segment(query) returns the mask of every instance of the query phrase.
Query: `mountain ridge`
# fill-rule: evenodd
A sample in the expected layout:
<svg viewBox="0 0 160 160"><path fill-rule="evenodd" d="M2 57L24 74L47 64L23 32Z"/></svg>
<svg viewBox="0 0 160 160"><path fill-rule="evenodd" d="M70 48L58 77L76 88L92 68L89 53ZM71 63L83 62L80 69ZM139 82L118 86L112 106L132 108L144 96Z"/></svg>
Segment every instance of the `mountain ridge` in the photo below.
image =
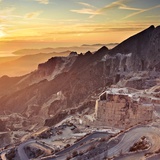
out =
<svg viewBox="0 0 160 160"><path fill-rule="evenodd" d="M158 72L154 74L158 79L160 63L159 55L158 49L160 45L160 36L155 40L155 37L159 31L152 27L145 30L123 42L111 50L104 46L94 53L88 52L85 54L72 54L66 57L55 57L50 59L46 62L39 64L38 69L31 73L17 79L9 86L6 85L6 91L0 91L1 98L0 99L0 104L1 115L3 112L10 113L18 113L25 117L32 119L31 115L36 113L36 117L44 117L40 125L45 125L45 120L55 116L55 113L58 114L67 109L83 106L83 103L94 100L95 97L104 91L106 87L117 84L122 85L127 85L129 86L134 84L138 89L151 87L158 82L154 81L148 85L148 77L150 77L151 72ZM148 59L144 55L138 54L146 50L146 48L155 48L153 51L155 55L154 57L150 58L152 52L147 52ZM135 76L139 76L139 79L130 79L134 72ZM129 51L125 52L128 47L132 47ZM143 49L144 43L148 45ZM143 39L150 42L145 43ZM154 40L155 43L148 44ZM153 64L154 60L156 60L156 64ZM144 74L139 74L140 70ZM49 124L52 125L52 119ZM143 38L139 40L139 36ZM39 111L37 115L37 107Z"/></svg>

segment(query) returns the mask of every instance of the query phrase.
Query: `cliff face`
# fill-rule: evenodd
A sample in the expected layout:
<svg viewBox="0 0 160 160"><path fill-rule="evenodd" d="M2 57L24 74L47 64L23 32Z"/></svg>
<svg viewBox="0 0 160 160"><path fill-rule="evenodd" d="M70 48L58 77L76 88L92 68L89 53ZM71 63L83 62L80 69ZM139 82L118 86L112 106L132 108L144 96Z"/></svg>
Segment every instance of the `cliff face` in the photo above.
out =
<svg viewBox="0 0 160 160"><path fill-rule="evenodd" d="M106 125L112 127L118 127L123 128L132 126L138 124L145 124L149 122L153 121L154 116L153 112L154 110L154 106L159 105L160 100L153 96L153 97L143 93L125 88L118 88L120 89L113 88L108 91L104 92L97 101L95 110L97 121L99 121L101 125Z"/></svg>

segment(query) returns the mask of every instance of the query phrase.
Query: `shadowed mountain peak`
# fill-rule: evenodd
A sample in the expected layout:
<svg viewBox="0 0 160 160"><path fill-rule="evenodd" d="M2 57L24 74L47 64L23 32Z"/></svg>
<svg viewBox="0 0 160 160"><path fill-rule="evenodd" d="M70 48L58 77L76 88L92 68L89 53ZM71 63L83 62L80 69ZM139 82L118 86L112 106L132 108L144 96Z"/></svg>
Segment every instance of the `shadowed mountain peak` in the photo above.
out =
<svg viewBox="0 0 160 160"><path fill-rule="evenodd" d="M93 54L89 51L88 50L85 54L87 57L87 55L91 55Z"/></svg>
<svg viewBox="0 0 160 160"><path fill-rule="evenodd" d="M102 47L97 51L94 53L95 55L98 54L104 54L108 53L109 49L105 46Z"/></svg>
<svg viewBox="0 0 160 160"><path fill-rule="evenodd" d="M150 40L153 35L154 34L152 34L155 29L155 28L152 24L150 27L135 35L134 35L129 38L125 40L121 43L115 47L110 51L110 54L117 54L118 52L120 53L127 54L131 52L135 53L140 54L140 52L142 52L141 48L146 48L150 42Z"/></svg>

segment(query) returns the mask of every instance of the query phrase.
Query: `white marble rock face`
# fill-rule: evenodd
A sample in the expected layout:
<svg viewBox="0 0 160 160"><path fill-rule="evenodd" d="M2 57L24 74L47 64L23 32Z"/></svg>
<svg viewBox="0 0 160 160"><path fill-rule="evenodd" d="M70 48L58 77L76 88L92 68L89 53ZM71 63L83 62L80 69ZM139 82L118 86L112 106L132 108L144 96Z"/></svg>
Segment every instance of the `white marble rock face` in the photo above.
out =
<svg viewBox="0 0 160 160"><path fill-rule="evenodd" d="M114 88L101 94L99 98L96 103L95 109L96 119L101 122L102 125L104 125L112 127L126 128L134 125L141 124L146 124L154 120L154 112L155 111L154 106L158 105L160 99L149 95L144 95L144 93L142 92L135 92L135 93L128 90L126 89L128 88L118 89Z"/></svg>

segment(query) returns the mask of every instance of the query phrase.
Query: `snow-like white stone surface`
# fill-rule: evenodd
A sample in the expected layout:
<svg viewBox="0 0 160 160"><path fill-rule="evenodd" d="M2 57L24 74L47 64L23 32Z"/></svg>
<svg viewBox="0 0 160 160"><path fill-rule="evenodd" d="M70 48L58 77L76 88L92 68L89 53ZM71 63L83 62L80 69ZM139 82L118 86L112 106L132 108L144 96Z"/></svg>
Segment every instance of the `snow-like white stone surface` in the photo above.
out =
<svg viewBox="0 0 160 160"><path fill-rule="evenodd" d="M53 72L50 76L47 77L47 80L50 80L48 81L52 80L58 75L65 71L66 72L68 72L71 68L73 64L77 58L77 54L76 56L74 55L75 56L62 57L62 60L65 62L63 64L57 65L56 66Z"/></svg>

